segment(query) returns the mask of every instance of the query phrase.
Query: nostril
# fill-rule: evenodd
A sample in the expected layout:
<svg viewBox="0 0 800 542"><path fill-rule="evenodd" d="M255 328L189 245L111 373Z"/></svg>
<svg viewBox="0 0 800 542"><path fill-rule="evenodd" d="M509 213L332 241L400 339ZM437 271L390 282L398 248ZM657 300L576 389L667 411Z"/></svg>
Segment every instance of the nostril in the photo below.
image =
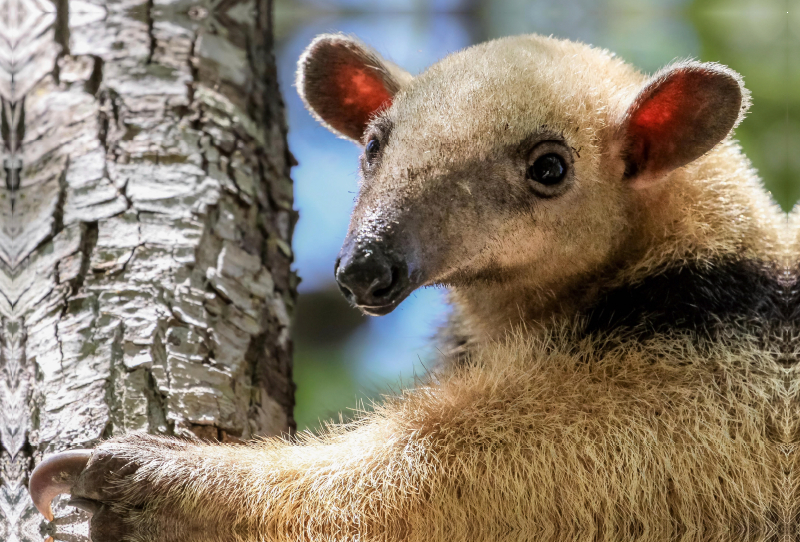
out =
<svg viewBox="0 0 800 542"><path fill-rule="evenodd" d="M391 275L390 280L388 285L382 288L377 289L372 292L372 296L377 299L385 297L391 293L398 282L399 274L399 270L396 266L392 266L391 271Z"/></svg>
<svg viewBox="0 0 800 542"><path fill-rule="evenodd" d="M351 290L347 287L343 285L340 283L338 283L339 288L341 292L345 297L347 299L352 301L353 294Z"/></svg>

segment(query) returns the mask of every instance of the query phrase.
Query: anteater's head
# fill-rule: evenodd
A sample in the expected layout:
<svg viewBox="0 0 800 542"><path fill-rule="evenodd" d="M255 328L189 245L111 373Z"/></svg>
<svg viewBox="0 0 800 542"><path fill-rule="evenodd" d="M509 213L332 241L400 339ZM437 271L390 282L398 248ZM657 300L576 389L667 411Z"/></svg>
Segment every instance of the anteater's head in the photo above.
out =
<svg viewBox="0 0 800 542"><path fill-rule="evenodd" d="M444 284L458 288L486 282L500 283L524 279L545 289L598 270L635 249L645 208L656 206L673 171L697 159L725 138L741 117L747 101L738 75L717 63L678 62L648 79L607 52L576 43L533 36L499 39L452 54L415 78L350 36L324 34L312 42L299 61L297 87L309 110L334 133L353 140L362 147L360 190L348 232L335 266L336 279L348 299L369 315L390 313L412 290L424 285Z"/></svg>

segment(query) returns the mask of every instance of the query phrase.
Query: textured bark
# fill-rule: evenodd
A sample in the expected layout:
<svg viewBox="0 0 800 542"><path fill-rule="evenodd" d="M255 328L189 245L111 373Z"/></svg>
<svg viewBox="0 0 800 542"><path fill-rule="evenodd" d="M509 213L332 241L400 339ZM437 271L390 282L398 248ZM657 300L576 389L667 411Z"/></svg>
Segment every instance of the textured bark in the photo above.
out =
<svg viewBox="0 0 800 542"><path fill-rule="evenodd" d="M89 447L106 437L137 431L232 441L294 430L289 319L294 304L296 279L290 271L292 230L295 220L282 103L278 94L271 38L270 0L118 0L57 0L55 6L43 0L3 0L0 48L4 184L0 189L0 435L3 485L0 494L0 540L39 540L47 533L59 540L81 540L82 514L58 501L54 533L32 506L25 487L30 470L47 453L74 447Z"/></svg>

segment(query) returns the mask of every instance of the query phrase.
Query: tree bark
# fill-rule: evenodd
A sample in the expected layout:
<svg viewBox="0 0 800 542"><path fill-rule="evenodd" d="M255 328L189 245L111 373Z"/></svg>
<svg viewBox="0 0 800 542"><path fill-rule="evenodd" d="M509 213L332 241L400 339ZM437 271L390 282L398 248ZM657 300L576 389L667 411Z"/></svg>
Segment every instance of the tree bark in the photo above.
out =
<svg viewBox="0 0 800 542"><path fill-rule="evenodd" d="M0 48L4 184L0 189L0 467L2 476L0 540L40 541L45 534L64 541L82 540L83 514L57 500L55 524L47 526L32 506L25 487L30 470L46 454L75 447L89 447L107 437L135 431L233 441L294 431L289 321L296 296L290 245L296 214L292 207L291 162L273 58L270 0L116 0L57 0L55 7L43 0L4 0L1 13L4 36Z"/></svg>

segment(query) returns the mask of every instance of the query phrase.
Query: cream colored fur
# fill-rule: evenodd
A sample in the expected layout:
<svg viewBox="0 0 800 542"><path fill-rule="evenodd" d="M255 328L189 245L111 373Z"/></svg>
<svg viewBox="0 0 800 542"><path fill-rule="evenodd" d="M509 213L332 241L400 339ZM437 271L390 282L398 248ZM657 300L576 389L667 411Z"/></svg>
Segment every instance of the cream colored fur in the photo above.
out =
<svg viewBox="0 0 800 542"><path fill-rule="evenodd" d="M608 53L579 44L531 35L491 41L449 56L404 86L381 118L395 123L378 176L363 182L353 227L382 223L417 203L430 216L443 196L476 195L486 174L496 183L513 175L496 154L543 126L576 149L576 190L536 208L537 214L493 216L477 204L432 225L448 243L420 248L435 266L428 282L450 284L473 348L467 364L449 366L349 425L333 425L322 436L301 435L296 442L273 439L244 446L200 445L137 435L102 444L99 451L141 465L112 501L112 509L138 528L135 540L185 541L335 540L588 539L661 539L694 533L699 537L732 539L787 531L797 508L798 381L795 370L775 361L781 352L796 360L796 328L730 324L713 340L677 332L638 342L617 334L601 339L581 336L575 313L591 299L568 297L574 281L597 281L598 287L635 282L666 264L692 259L708 262L726 254L763 261L792 278L798 263L800 238L769 198L737 144L729 139L695 162L643 187L623 184L617 124L647 78ZM485 265L510 278L495 282L466 280Z"/></svg>
<svg viewBox="0 0 800 542"><path fill-rule="evenodd" d="M322 437L302 436L300 445L273 440L246 447L188 445L177 454L154 445L152 463L144 442L128 438L129 445L105 444L105 449L144 464L137 475L147 490L169 500L161 508L182 510L197 526L194 540L225 540L233 521L241 540L355 539L488 540L504 534L513 540L558 535L558 540L583 539L616 540L639 533L661 540L687 532L735 535L771 532L785 512L779 446L765 438L765 430L775 431L776 392L783 382L770 354L732 334L727 343L698 346L683 337L612 348L599 359L592 341L575 341L566 325L540 336L518 333L482 351L470 365L389 401L351 426L338 426Z"/></svg>

